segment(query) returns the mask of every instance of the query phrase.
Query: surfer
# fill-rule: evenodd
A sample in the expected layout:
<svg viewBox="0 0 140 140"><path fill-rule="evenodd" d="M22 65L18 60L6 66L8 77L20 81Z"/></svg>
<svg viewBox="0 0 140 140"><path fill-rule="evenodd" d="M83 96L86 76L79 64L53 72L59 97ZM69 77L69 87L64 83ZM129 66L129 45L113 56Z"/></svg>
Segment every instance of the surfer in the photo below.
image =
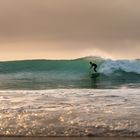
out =
<svg viewBox="0 0 140 140"><path fill-rule="evenodd" d="M92 62L90 62L91 67L90 68L91 70L94 66L94 71L97 72L96 68L97 70L97 64L96 64Z"/></svg>

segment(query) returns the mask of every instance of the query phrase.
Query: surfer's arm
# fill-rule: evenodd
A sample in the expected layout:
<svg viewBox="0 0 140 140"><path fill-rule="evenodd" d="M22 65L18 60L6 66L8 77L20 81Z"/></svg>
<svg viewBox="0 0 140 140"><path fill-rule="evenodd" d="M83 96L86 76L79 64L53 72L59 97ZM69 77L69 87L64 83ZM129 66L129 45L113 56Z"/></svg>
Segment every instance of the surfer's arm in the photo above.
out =
<svg viewBox="0 0 140 140"><path fill-rule="evenodd" d="M92 69L93 66L91 65L90 69Z"/></svg>

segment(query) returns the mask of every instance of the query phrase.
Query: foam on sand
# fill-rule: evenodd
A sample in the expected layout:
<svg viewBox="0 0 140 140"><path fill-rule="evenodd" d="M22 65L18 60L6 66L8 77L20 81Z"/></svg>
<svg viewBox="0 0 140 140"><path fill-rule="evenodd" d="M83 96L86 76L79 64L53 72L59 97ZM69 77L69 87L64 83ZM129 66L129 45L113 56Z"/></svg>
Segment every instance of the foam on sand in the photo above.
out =
<svg viewBox="0 0 140 140"><path fill-rule="evenodd" d="M0 114L0 135L3 136L140 136L140 94L138 89L115 89L113 90L109 89L105 90L77 89L52 89L54 90L28 91L29 90L21 91L22 90L14 91L0 91L0 107L1 105Z"/></svg>

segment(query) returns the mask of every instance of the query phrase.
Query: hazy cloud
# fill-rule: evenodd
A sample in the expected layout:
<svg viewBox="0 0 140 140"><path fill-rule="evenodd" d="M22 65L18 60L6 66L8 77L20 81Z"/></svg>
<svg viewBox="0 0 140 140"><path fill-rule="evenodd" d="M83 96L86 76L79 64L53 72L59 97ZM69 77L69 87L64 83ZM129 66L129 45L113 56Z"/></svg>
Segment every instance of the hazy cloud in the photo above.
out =
<svg viewBox="0 0 140 140"><path fill-rule="evenodd" d="M60 46L61 50L67 48L70 50L76 49L79 50L93 49L97 48L102 51L115 55L119 57L123 56L130 57L139 57L140 47L140 0L115 0L117 1L109 0L0 0L0 43L15 42L51 42L56 42L56 46L60 43L64 43L64 45ZM123 53L127 51L127 55Z"/></svg>

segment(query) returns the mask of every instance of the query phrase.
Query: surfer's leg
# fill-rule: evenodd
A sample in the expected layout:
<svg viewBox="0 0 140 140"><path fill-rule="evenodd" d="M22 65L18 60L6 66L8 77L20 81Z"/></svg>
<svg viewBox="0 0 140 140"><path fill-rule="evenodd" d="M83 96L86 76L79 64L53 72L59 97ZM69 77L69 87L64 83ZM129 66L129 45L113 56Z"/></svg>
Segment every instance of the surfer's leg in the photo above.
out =
<svg viewBox="0 0 140 140"><path fill-rule="evenodd" d="M96 65L94 68L95 73L96 72L97 72L96 68L98 67Z"/></svg>
<svg viewBox="0 0 140 140"><path fill-rule="evenodd" d="M94 71L97 72L97 71L94 67Z"/></svg>

